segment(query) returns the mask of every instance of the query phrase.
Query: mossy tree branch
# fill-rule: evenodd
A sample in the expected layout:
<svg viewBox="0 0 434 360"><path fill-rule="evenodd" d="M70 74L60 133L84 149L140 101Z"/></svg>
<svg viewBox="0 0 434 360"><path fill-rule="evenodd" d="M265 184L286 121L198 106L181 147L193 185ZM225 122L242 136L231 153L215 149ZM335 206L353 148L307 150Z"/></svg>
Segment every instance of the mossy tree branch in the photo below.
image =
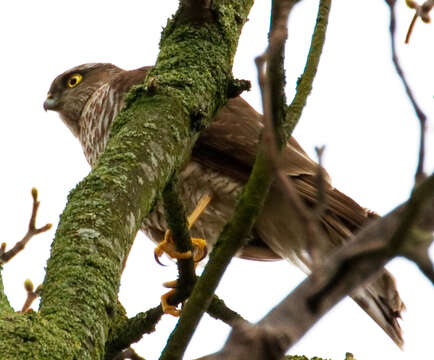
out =
<svg viewBox="0 0 434 360"><path fill-rule="evenodd" d="M123 261L127 255L140 224L160 196L168 180L187 158L198 135L196 128L191 130L191 114L200 114L202 127L206 126L220 107L226 102L228 85L232 81L231 67L239 35L252 3L247 1L214 1L211 9L207 9L208 16L200 23L181 7L164 31L161 42L161 51L155 67L150 72L144 85L136 88L129 96L126 107L118 116L113 126L112 136L105 151L92 171L69 195L68 203L60 221L52 247L41 298L40 314L15 314L13 319L0 315L0 354L9 359L38 359L100 359L103 355L117 297ZM24 337L32 340L23 342Z"/></svg>
<svg viewBox="0 0 434 360"><path fill-rule="evenodd" d="M287 110L285 127L287 133L290 133L300 117L303 109L306 104L307 98L311 93L313 81L316 75L325 41L327 27L331 4L331 0L321 0L320 3L315 28L313 33L310 47L304 71L298 80L296 93L292 101Z"/></svg>
<svg viewBox="0 0 434 360"><path fill-rule="evenodd" d="M3 279L2 274L3 267L0 264L0 314L2 314L13 313L14 311L8 300L8 299L4 291Z"/></svg>
<svg viewBox="0 0 434 360"><path fill-rule="evenodd" d="M189 251L193 251L192 243L190 237L184 206L179 196L177 189L177 177L175 174L168 183L163 193L164 208L166 220L175 244L177 252L183 253ZM175 306L186 299L190 294L196 279L193 257L190 258L177 260L178 274L178 278L175 290L167 299L169 305Z"/></svg>
<svg viewBox="0 0 434 360"><path fill-rule="evenodd" d="M169 338L168 343L162 354L160 359L180 359L182 356L203 314L207 309L212 299L215 290L226 268L237 251L244 243L255 222L257 216L265 198L268 189L271 183L271 172L267 158L262 151L257 157L250 179L243 192L235 209L233 217L225 227L210 255L208 263L201 276L198 280L188 301L184 307L179 322Z"/></svg>
<svg viewBox="0 0 434 360"><path fill-rule="evenodd" d="M223 300L218 297L215 294L207 310L207 313L214 318L222 321L227 324L231 326L237 322L246 322L246 320L239 314L231 309L227 307Z"/></svg>
<svg viewBox="0 0 434 360"><path fill-rule="evenodd" d="M276 1L273 7L272 20L270 30L270 44L265 56L268 62L267 73L271 73L272 83L263 91L264 113L266 127L251 174L236 206L233 216L223 230L210 256L209 261L197 283L190 297L181 314L180 320L169 338L167 345L159 359L163 360L173 360L182 358L186 348L204 312L208 309L213 294L229 263L238 250L243 246L254 225L268 193L269 188L273 180L274 166L269 156L278 151L285 142L283 134L284 93L283 60L284 45L286 38L286 24L287 18L293 6L299 0L295 0L288 3ZM285 26L282 32L282 17ZM260 70L260 81L262 77L262 70ZM270 155L270 149L275 149Z"/></svg>
<svg viewBox="0 0 434 360"><path fill-rule="evenodd" d="M165 215L175 243L176 251L180 252L193 251L184 207L177 191L177 177L174 175L168 183L163 193L163 197L165 210ZM169 305L176 305L180 302L185 300L190 294L196 280L193 257L186 259L178 259L177 264L179 273L175 292L167 298ZM235 320L244 320L240 315L227 307L223 300L214 295L210 305L207 311L212 316L223 321L228 324L232 324Z"/></svg>
<svg viewBox="0 0 434 360"><path fill-rule="evenodd" d="M162 317L163 313L161 305L155 306L157 307L152 308L145 312L142 312L129 319L123 319L118 326L113 328L111 332L111 335L106 343L105 360L112 360L118 353L127 348L133 343L139 341L144 334L150 333L155 330L155 326Z"/></svg>

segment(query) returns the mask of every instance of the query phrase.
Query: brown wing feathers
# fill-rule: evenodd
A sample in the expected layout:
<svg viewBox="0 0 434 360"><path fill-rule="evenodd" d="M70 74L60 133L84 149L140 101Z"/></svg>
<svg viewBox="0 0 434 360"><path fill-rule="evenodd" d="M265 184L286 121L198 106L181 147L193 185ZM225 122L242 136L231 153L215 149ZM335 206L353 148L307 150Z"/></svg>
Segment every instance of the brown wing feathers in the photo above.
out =
<svg viewBox="0 0 434 360"><path fill-rule="evenodd" d="M150 66L130 71L125 71L111 64L94 63L80 65L58 76L53 82L44 105L44 109L58 111L63 121L79 139L89 163L93 164L104 149L111 123L119 110L123 107L125 93L134 85L142 83ZM263 127L262 116L240 97L230 100L218 113L212 124L201 135L192 151L193 168L198 163L202 165L203 171L215 183L202 181L201 186L214 186L213 191L223 184L240 187L240 183L246 183L255 159L260 135ZM306 231L294 220L294 207L283 200L282 191L277 185L273 185L263 209L258 219L250 242L239 255L253 260L274 260L278 258L301 259L306 263L306 245L303 241ZM321 220L327 234L320 248L326 251L344 242L369 219L376 216L360 206L350 198L332 187L328 175L325 175L327 207ZM398 345L402 345L402 338L397 320L403 307L392 278L386 271L378 280L361 289L353 295L355 299L388 334ZM308 206L314 206L317 200L317 187L315 181L317 165L292 137L281 153L282 170L293 179L297 191ZM212 227L217 217L206 218L204 214L201 219L204 230L208 230L216 238L218 231ZM68 88L64 82L74 73L83 74L83 82ZM231 205L228 211L226 203L216 197L215 202L209 207L218 206L230 216ZM156 228L152 221L146 226L151 230L161 228L158 219ZM235 203L235 195L227 201L231 204ZM223 196L231 196L232 190Z"/></svg>

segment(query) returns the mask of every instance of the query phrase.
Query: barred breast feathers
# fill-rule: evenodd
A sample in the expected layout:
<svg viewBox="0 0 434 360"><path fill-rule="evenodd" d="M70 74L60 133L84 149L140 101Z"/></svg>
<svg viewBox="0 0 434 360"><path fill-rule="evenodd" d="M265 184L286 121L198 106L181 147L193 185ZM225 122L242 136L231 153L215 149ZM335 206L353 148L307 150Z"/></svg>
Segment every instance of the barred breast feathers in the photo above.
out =
<svg viewBox="0 0 434 360"><path fill-rule="evenodd" d="M113 88L110 83L105 83L93 93L84 107L79 121L80 129L79 139L83 149L86 159L92 167L102 152L103 152L109 136L109 129L113 120L120 110L120 96Z"/></svg>
<svg viewBox="0 0 434 360"><path fill-rule="evenodd" d="M83 108L79 122L80 133L79 138L81 144L86 158L90 165L94 166L99 156L103 152L108 139L111 123L124 105L124 94L134 85L140 84L144 79L150 67L144 67L134 70L128 71L124 71L117 68L120 72L115 73L112 78L97 89L91 96Z"/></svg>

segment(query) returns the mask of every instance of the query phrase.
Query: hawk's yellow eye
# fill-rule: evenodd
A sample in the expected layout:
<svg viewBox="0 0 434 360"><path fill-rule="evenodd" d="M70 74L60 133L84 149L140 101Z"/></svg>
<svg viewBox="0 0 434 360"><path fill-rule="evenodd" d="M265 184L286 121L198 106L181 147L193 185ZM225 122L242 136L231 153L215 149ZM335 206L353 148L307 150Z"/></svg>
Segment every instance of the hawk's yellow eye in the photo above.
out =
<svg viewBox="0 0 434 360"><path fill-rule="evenodd" d="M69 88L73 88L79 84L82 80L82 75L81 75L77 73L77 74L72 75L67 81L67 85Z"/></svg>

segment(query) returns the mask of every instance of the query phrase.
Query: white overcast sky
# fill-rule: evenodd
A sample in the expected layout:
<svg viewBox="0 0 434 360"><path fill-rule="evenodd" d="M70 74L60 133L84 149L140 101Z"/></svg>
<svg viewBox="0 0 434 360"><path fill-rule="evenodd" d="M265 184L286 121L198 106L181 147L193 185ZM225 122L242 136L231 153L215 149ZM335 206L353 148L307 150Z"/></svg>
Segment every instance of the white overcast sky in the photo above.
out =
<svg viewBox="0 0 434 360"><path fill-rule="evenodd" d="M67 193L90 171L80 147L56 114L44 112L41 106L53 77L71 67L86 62L110 62L127 69L153 64L157 56L160 32L167 19L177 8L178 1L101 1L17 0L0 2L1 61L0 75L1 123L0 139L1 163L0 210L0 238L10 246L25 233L31 206L30 188L34 185L40 190L41 206L38 223L52 222L55 226L65 205ZM313 92L294 135L311 155L315 145L326 145L325 166L333 178L334 185L364 206L384 214L407 199L413 183L419 133L417 120L391 64L388 29L388 9L382 0L352 1L336 0L332 8L328 37ZM412 263L398 258L389 264L408 309L402 324L406 341L405 352L401 352L351 300L345 300L322 319L289 353L343 359L346 351L353 352L358 360L395 359L421 359L433 353L434 289ZM304 278L303 274L288 262L260 263L234 260L224 277L217 293L233 308L252 321L258 320ZM433 92L434 26L418 22L410 45L404 47L403 40L413 13L400 1L398 7L398 48L402 63L419 102L429 117L426 168L430 173L434 168ZM160 283L175 278L175 265L163 268L154 263L151 242L138 235L123 277L120 298L131 315L157 305L163 289ZM261 110L253 59L265 49L269 15L269 1L257 0L242 35L234 66L235 77L253 80L253 90L243 95L256 109ZM6 290L13 305L20 309L25 298L23 281L29 277L36 285L42 282L54 229L30 242L26 250L6 265L3 273ZM295 82L302 70L316 13L317 1L305 0L292 12L286 58L288 98L293 95ZM205 316L187 352L186 358L193 358L220 349L228 332L228 327ZM158 324L156 333L144 337L135 347L146 359L157 359L168 335L175 324L175 319L167 316Z"/></svg>

